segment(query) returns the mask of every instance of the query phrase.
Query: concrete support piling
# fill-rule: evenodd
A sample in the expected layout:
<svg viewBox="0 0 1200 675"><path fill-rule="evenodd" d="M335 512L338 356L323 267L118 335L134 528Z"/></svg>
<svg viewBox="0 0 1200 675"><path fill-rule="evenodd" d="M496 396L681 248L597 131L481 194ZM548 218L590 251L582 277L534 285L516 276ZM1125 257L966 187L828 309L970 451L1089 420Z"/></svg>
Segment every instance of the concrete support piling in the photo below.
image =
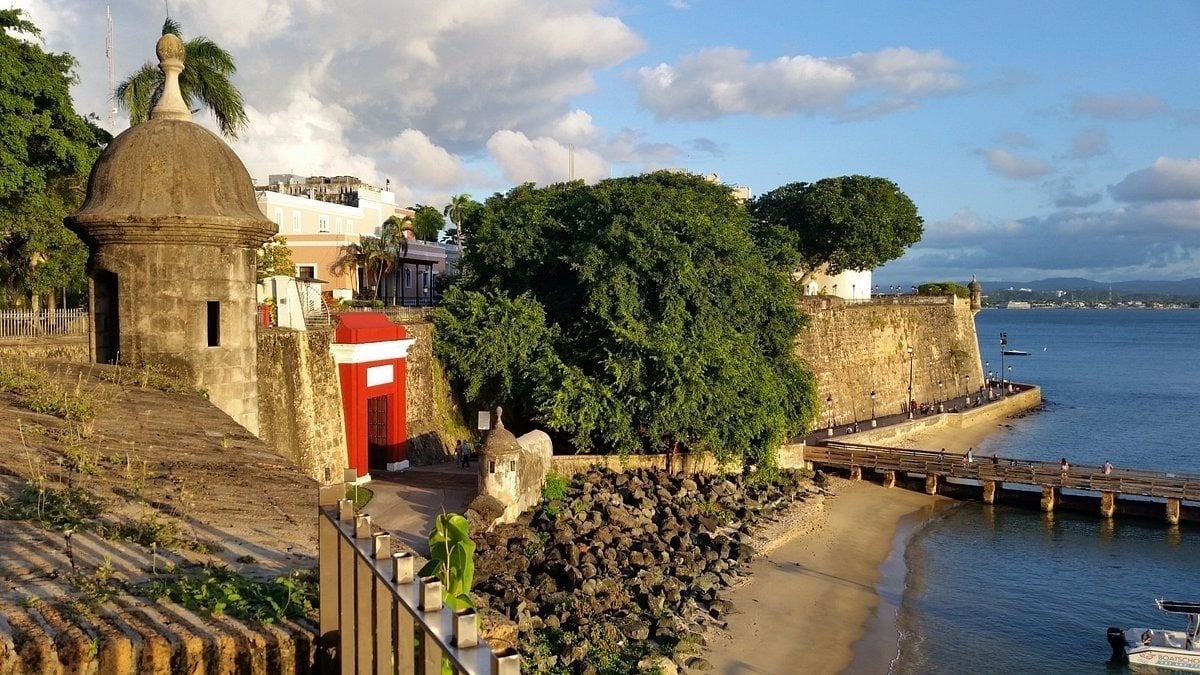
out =
<svg viewBox="0 0 1200 675"><path fill-rule="evenodd" d="M883 487L887 488L891 488L895 486L896 478L896 471L885 471L881 473L883 474L882 483Z"/></svg>
<svg viewBox="0 0 1200 675"><path fill-rule="evenodd" d="M1116 500L1116 493L1109 491L1101 491L1100 508L1100 512L1103 518L1112 518L1115 512Z"/></svg>
<svg viewBox="0 0 1200 675"><path fill-rule="evenodd" d="M927 474L925 482L925 492L930 495L936 495L938 490L939 478L938 474Z"/></svg>
<svg viewBox="0 0 1200 675"><path fill-rule="evenodd" d="M989 480L984 480L982 483L982 499L985 504L994 504L999 481Z"/></svg>
<svg viewBox="0 0 1200 675"><path fill-rule="evenodd" d="M850 466L850 480L855 481L860 481L862 478L862 468L859 466Z"/></svg>
<svg viewBox="0 0 1200 675"><path fill-rule="evenodd" d="M1181 500L1178 498L1167 498L1166 501L1166 511L1165 509L1166 522L1171 525L1175 525L1179 524Z"/></svg>
<svg viewBox="0 0 1200 675"><path fill-rule="evenodd" d="M1058 493L1058 489L1052 485L1042 485L1041 510L1048 513L1052 513L1056 505Z"/></svg>

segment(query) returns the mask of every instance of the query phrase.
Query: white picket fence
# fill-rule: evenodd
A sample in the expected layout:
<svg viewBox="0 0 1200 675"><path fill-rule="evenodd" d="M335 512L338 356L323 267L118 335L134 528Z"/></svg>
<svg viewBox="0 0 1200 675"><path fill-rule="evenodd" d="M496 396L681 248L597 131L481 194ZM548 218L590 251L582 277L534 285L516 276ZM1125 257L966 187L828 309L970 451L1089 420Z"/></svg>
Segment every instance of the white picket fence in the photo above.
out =
<svg viewBox="0 0 1200 675"><path fill-rule="evenodd" d="M4 310L0 310L0 338L80 337L86 335L88 328L87 311L83 308L72 308L70 309L44 310L39 312Z"/></svg>

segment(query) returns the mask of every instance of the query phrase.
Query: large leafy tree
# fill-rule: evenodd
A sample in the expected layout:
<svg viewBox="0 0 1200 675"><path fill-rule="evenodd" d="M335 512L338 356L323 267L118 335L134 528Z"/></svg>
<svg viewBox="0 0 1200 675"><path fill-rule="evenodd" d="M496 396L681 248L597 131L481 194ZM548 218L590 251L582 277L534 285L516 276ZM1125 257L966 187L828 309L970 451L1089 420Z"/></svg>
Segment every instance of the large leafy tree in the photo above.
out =
<svg viewBox="0 0 1200 675"><path fill-rule="evenodd" d="M78 207L85 193L87 176L102 146L109 141L111 136L74 111L69 89L74 80L75 60L70 55L45 52L35 41L41 33L18 9L0 9L0 216L0 296L9 303L39 307L44 299L52 303L57 289L80 289L84 281L84 267L87 253L83 243L63 226L63 218Z"/></svg>
<svg viewBox="0 0 1200 675"><path fill-rule="evenodd" d="M434 241L438 240L438 234L445 225L445 220L441 212L432 206L424 205L416 205L414 209L414 214L411 220L411 228L416 238L423 241Z"/></svg>
<svg viewBox="0 0 1200 675"><path fill-rule="evenodd" d="M234 59L229 53L204 36L185 41L184 69L180 76L180 90L186 104L191 108L194 100L208 108L214 116L222 134L229 138L237 138L239 132L245 129L248 123L242 96L231 80L236 71ZM157 65L148 62L119 84L115 92L116 101L128 111L131 125L145 121L162 91L164 77ZM183 39L180 23L168 17L164 22L162 34L173 34Z"/></svg>
<svg viewBox="0 0 1200 675"><path fill-rule="evenodd" d="M755 222L754 233L765 253L773 263L793 271L804 284L812 273L826 265L830 275L843 271L872 269L903 254L905 249L920 240L923 230L923 222L910 198L892 182L883 178L853 175L826 179L811 183L799 182L787 184L760 196L749 203L749 210Z"/></svg>
<svg viewBox="0 0 1200 675"><path fill-rule="evenodd" d="M393 303L398 303L399 299L403 261L407 254L409 245L409 239L413 232L413 218L406 215L402 217L394 215L387 218L381 225L379 239L387 260L387 269L393 271Z"/></svg>
<svg viewBox="0 0 1200 675"><path fill-rule="evenodd" d="M769 267L750 236L747 214L723 187L689 175L663 172L609 180L590 186L577 182L539 188L527 184L489 199L468 231L472 244L464 254L464 279L431 315L438 328L435 350L472 402L519 411L517 422L543 425L581 450L652 452L673 448L712 451L721 456L764 462L787 436L807 428L816 408L812 379L792 354L793 342L803 323L788 276Z"/></svg>
<svg viewBox="0 0 1200 675"><path fill-rule="evenodd" d="M273 276L295 276L296 270L292 251L288 246L285 238L277 234L260 246L256 253L256 263L257 281L261 282Z"/></svg>

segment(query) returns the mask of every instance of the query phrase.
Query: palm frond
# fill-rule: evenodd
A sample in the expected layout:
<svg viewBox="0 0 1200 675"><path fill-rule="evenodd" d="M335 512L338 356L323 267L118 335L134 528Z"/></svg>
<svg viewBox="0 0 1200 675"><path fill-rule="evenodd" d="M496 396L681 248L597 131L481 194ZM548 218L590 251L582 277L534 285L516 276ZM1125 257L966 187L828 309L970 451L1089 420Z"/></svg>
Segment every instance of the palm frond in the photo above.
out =
<svg viewBox="0 0 1200 675"><path fill-rule="evenodd" d="M148 119L149 113L161 90L163 79L162 73L150 63L146 63L137 71L119 84L113 94L115 100L118 106L128 111L131 124L138 124Z"/></svg>
<svg viewBox="0 0 1200 675"><path fill-rule="evenodd" d="M181 26L179 23L170 17L167 17L164 22L162 31L162 35L172 34L182 39Z"/></svg>

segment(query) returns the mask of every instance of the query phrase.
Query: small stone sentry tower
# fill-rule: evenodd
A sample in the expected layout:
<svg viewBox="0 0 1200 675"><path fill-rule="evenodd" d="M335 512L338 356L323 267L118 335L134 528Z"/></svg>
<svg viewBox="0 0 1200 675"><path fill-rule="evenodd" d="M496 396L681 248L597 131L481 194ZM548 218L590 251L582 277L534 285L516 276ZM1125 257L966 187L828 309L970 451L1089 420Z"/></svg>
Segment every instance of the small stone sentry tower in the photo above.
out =
<svg viewBox="0 0 1200 675"><path fill-rule="evenodd" d="M93 168L84 205L65 222L89 246L88 279L91 320L90 352L94 362L157 366L206 391L211 401L252 433L258 433L255 249L277 232L277 226L263 216L257 205L250 176L242 162L218 136L194 122L180 92L178 78L184 66L184 45L178 37L168 34L159 39L156 50L165 80L162 94L148 121L125 130L108 145Z"/></svg>
<svg viewBox="0 0 1200 675"><path fill-rule="evenodd" d="M478 473L479 479L479 494L492 496L507 508L517 502L519 493L519 464L522 452L521 447L514 435L504 427L501 417L502 409L498 407L495 413L495 426L488 433L479 451Z"/></svg>
<svg viewBox="0 0 1200 675"><path fill-rule="evenodd" d="M972 312L976 312L982 309L982 286L978 281L974 274L968 286L970 301L970 308Z"/></svg>

